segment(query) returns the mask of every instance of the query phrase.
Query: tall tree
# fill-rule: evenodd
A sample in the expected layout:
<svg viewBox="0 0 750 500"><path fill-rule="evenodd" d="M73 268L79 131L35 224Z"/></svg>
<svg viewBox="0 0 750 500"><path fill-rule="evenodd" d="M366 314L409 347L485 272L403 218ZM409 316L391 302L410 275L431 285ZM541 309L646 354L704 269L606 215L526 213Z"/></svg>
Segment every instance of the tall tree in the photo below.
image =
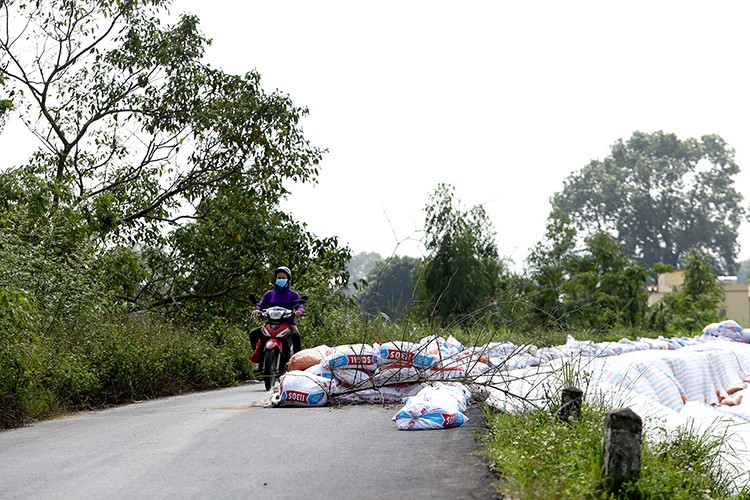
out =
<svg viewBox="0 0 750 500"><path fill-rule="evenodd" d="M719 281L707 255L698 249L693 248L688 251L684 261L685 274L683 286L675 292L666 295L660 303L655 304L652 310L652 323L662 327L666 330L675 330L690 332L700 331L708 324L719 320L719 305L725 298L725 293L723 287Z"/></svg>
<svg viewBox="0 0 750 500"><path fill-rule="evenodd" d="M0 75L17 112L41 143L26 171L56 184L50 211L65 205L76 207L97 230L129 237L136 243L161 236L161 222L176 222L191 211L184 206L212 195L223 180L239 175L256 189L257 195L275 203L284 194L283 179L314 180L322 151L309 144L297 123L308 111L294 105L286 94L263 92L257 72L235 77L212 68L201 61L208 40L200 33L196 16L184 15L173 26L162 26L159 15L168 4L166 0L6 0L0 3Z"/></svg>
<svg viewBox="0 0 750 500"><path fill-rule="evenodd" d="M647 269L634 263L611 237L605 233L597 233L587 239L584 251L569 258L566 263L566 271L568 278L561 286L561 294L563 298L566 325L587 328L609 328L615 326L638 326L644 318L648 294L646 289Z"/></svg>
<svg viewBox="0 0 750 500"><path fill-rule="evenodd" d="M505 267L499 256L494 238L495 232L483 207L478 205L468 210L463 209L458 201L454 199L454 189L451 185L439 184L425 209L425 246L428 252L418 283L423 307L428 317L440 323L465 318L477 314L481 315L493 303L500 279Z"/></svg>
<svg viewBox="0 0 750 500"><path fill-rule="evenodd" d="M740 170L734 159L734 151L719 136L709 135L681 140L674 135L661 132L650 133L635 132L628 141L619 140L612 146L610 155L602 161L595 160L566 179L562 191L553 195L552 206L568 215L579 230L588 234L603 231L615 237L628 255L647 268L658 262L677 266L691 248L698 248L705 252L718 267L730 274L735 272L738 247L737 232L743 216L742 197L734 187L734 177Z"/></svg>
<svg viewBox="0 0 750 500"><path fill-rule="evenodd" d="M568 264L574 255L576 230L572 228L568 216L559 210L554 210L549 216L547 224L545 238L533 248L527 260L532 281L535 285L529 298L533 306L530 314L544 328L564 328L566 320L565 311L562 299L562 286L568 278Z"/></svg>
<svg viewBox="0 0 750 500"><path fill-rule="evenodd" d="M295 281L319 291L318 312L333 301L324 295L338 291L347 276L344 266L350 254L335 238L319 239L279 209L279 201L288 194L284 181L314 182L323 151L307 142L298 123L308 112L282 93L263 91L257 71L237 77L212 68L201 60L209 40L200 32L198 18L185 14L170 27L161 23L167 0L0 0L0 89L12 100L13 110L35 134L40 146L26 164L0 174L0 257L10 252L3 252L3 234L16 234L43 257L53 253L63 260L78 253L97 254L104 284L120 298L140 308L161 306L203 317L220 311L227 317L243 317L249 291L262 291L267 285L269 270L282 263L295 267Z"/></svg>
<svg viewBox="0 0 750 500"><path fill-rule="evenodd" d="M199 206L200 219L177 229L171 239L172 252L160 268L169 272L155 274L149 286L161 291L166 285L169 294L160 291L152 304L173 305L181 302L196 304L182 309L194 313L220 315L241 321L247 314L247 300L250 293L262 293L272 285L271 270L281 265L288 265L292 270L294 288L314 297L314 305L308 312L315 315L307 320L322 323L320 315L339 300L338 291L348 280L346 265L351 255L348 248L341 248L336 237L319 239L306 230L305 226L275 207L267 205L252 192L234 182L228 182L212 197L203 200Z"/></svg>

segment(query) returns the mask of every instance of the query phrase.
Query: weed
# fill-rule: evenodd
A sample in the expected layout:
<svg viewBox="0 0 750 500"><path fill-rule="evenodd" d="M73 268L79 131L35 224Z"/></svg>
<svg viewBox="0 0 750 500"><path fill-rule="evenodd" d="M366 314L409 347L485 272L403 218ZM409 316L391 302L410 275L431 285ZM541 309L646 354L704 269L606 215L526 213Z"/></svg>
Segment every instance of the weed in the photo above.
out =
<svg viewBox="0 0 750 500"><path fill-rule="evenodd" d="M579 419L564 424L550 412L539 410L518 414L503 413L488 407L485 411L490 429L484 438L485 453L498 475L497 490L508 498L540 499L547 498L615 498L604 488L602 458L602 440L607 407L584 404ZM684 428L660 443L644 441L641 461L642 465L640 479L625 484L616 497L640 499L749 498L747 487L737 487L736 479L741 471L727 470L719 461L719 451L725 449L729 435L716 436L690 428Z"/></svg>

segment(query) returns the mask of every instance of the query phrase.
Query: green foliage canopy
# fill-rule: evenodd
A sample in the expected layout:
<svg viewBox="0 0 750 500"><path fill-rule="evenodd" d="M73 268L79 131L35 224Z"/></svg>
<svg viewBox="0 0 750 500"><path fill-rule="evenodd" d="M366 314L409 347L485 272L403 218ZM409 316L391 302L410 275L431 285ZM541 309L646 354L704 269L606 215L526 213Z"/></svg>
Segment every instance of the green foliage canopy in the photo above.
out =
<svg viewBox="0 0 750 500"><path fill-rule="evenodd" d="M278 208L286 194L285 181L314 182L323 151L307 142L298 121L308 113L280 92L265 93L256 72L237 77L212 68L202 62L203 51L210 42L198 29L198 18L185 14L172 26L163 26L160 15L167 1L47 0L32 3L10 0L0 6L0 74L20 115L41 143L27 164L0 173L0 221L7 232L19 235L43 254L73 255L81 248L98 257L95 267L103 268L96 286L111 291L111 297L139 308L167 307L193 317L240 317L236 307L247 308L247 294L267 288L269 270L283 262L294 268L298 284L309 276L311 289L321 292L318 303L328 303L347 276L344 267L350 251L340 248L335 238L318 239Z"/></svg>
<svg viewBox="0 0 750 500"><path fill-rule="evenodd" d="M684 285L678 290L665 296L662 300L663 304L657 304L652 313L652 323L669 331L675 330L689 332L701 331L706 325L719 320L719 305L725 298L725 293L710 262L710 257L699 249L693 248L688 251L685 261Z"/></svg>
<svg viewBox="0 0 750 500"><path fill-rule="evenodd" d="M179 303L194 302L187 309L191 314L218 315L242 322L247 313L249 293L261 294L271 286L272 278L271 270L280 265L288 265L293 271L292 285L302 293L315 298L308 310L308 322L321 323L326 308L344 304L344 297L336 292L349 280L346 265L350 258L350 250L339 246L337 238L318 239L302 225L276 207L268 205L252 191L238 183L226 182L213 197L204 199L197 209L200 217L176 230L170 239L174 250L151 275L154 279L143 288L159 290L168 289L169 293L158 292L150 304L155 305L173 306Z"/></svg>
<svg viewBox="0 0 750 500"><path fill-rule="evenodd" d="M19 113L42 144L27 167L13 172L17 176L34 175L54 184L62 196L53 196L49 211L64 205L74 206L95 231L127 237L132 242L154 241L160 237L162 222L176 222L184 212L185 203L199 203L203 197L212 195L222 181L238 174L254 184L257 194L273 203L286 193L282 180L314 180L322 151L308 143L297 123L308 111L293 104L288 96L277 92L270 94L263 92L257 72L235 77L210 67L201 61L208 40L200 33L196 17L184 14L174 26L162 26L158 13L168 4L162 0L130 1L100 0L87 1L49 0L30 2L6 0L0 8L0 73Z"/></svg>
<svg viewBox="0 0 750 500"><path fill-rule="evenodd" d="M635 132L628 141L619 140L612 146L610 155L602 161L593 161L567 178L562 191L554 195L552 202L554 208L567 214L577 229L589 234L603 231L614 236L627 254L646 267L661 262L677 266L692 247L699 248L710 256L715 265L730 274L735 270L738 247L737 231L743 217L742 196L734 187L734 177L740 170L734 159L734 152L719 136L711 135L680 140L673 134Z"/></svg>
<svg viewBox="0 0 750 500"><path fill-rule="evenodd" d="M534 287L530 294L530 300L532 307L530 313L534 321L544 328L565 328L565 309L562 303L562 288L568 277L569 262L575 249L575 241L576 231L572 227L568 216L560 210L554 210L550 215L547 222L545 238L533 248L527 260Z"/></svg>
<svg viewBox="0 0 750 500"><path fill-rule="evenodd" d="M544 328L571 328L608 329L615 326L633 327L641 325L646 313L647 292L646 288L647 270L642 266L635 264L622 250L618 243L605 233L597 233L587 238L582 249L576 247L576 232L571 226L570 221L564 212L555 209L549 217L545 239L534 247L528 260L531 280L534 286L529 292L529 300L533 306L530 316L535 323Z"/></svg>
<svg viewBox="0 0 750 500"><path fill-rule="evenodd" d="M611 237L604 233L597 233L586 240L586 252L571 258L567 265L570 278L561 285L561 291L565 299L566 321L572 326L595 329L609 328L615 326L631 327L640 325L645 315L647 298L646 282L647 278L647 269L634 263L630 258L623 253L620 247Z"/></svg>

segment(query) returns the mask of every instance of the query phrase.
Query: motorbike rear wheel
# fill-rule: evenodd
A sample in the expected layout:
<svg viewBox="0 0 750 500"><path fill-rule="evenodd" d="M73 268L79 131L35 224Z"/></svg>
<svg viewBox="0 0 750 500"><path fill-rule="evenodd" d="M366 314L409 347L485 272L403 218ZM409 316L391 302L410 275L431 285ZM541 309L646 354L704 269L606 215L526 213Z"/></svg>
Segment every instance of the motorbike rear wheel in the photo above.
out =
<svg viewBox="0 0 750 500"><path fill-rule="evenodd" d="M270 390L274 385L279 374L280 366L280 352L276 349L270 349L265 352L263 368L265 388L266 390Z"/></svg>

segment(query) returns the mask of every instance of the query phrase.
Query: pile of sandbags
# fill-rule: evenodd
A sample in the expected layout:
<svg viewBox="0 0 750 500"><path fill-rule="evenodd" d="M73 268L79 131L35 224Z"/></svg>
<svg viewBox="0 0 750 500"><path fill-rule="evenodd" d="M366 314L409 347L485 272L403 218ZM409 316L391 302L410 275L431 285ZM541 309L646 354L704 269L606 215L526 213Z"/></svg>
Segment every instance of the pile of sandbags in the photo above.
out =
<svg viewBox="0 0 750 500"><path fill-rule="evenodd" d="M750 328L743 329L739 324L732 320L725 320L718 323L712 323L706 326L703 331L703 335L706 337L712 337L723 338L729 340L750 343Z"/></svg>
<svg viewBox="0 0 750 500"><path fill-rule="evenodd" d="M448 340L435 336L429 336L416 343L401 341L393 341L380 344L350 344L333 347L319 346L296 353L288 364L292 371L283 376L279 387L280 395L272 400L276 405L311 406L321 406L332 400L348 403L373 403L390 404L402 402L405 398L414 396L431 383L447 381L470 381L489 370L486 359L472 349L466 349L451 336ZM320 399L318 387L326 391L326 397ZM299 369L309 375L309 380L300 375ZM288 378L293 379L291 393Z"/></svg>
<svg viewBox="0 0 750 500"><path fill-rule="evenodd" d="M417 430L440 429L459 426L468 420L464 413L469 402L471 393L462 383L438 383L421 389L414 397L409 397L404 401L405 405L392 419L399 430Z"/></svg>
<svg viewBox="0 0 750 500"><path fill-rule="evenodd" d="M702 335L693 338L687 337L622 339L616 342L579 341L569 335L564 345L539 348L532 345L515 345L509 342L495 342L476 347L465 347L453 337L428 336L418 342L392 341L379 344L350 344L333 347L319 346L296 353L289 362L290 372L282 377L278 394L273 401L276 405L321 406L331 401L354 403L368 403L389 404L397 403L441 382L460 382L478 390L477 382L485 382L498 373L547 364L554 360L576 357L601 358L635 351L680 349L686 346L721 340L750 341L750 329L743 329L735 321L727 320L706 326Z"/></svg>

